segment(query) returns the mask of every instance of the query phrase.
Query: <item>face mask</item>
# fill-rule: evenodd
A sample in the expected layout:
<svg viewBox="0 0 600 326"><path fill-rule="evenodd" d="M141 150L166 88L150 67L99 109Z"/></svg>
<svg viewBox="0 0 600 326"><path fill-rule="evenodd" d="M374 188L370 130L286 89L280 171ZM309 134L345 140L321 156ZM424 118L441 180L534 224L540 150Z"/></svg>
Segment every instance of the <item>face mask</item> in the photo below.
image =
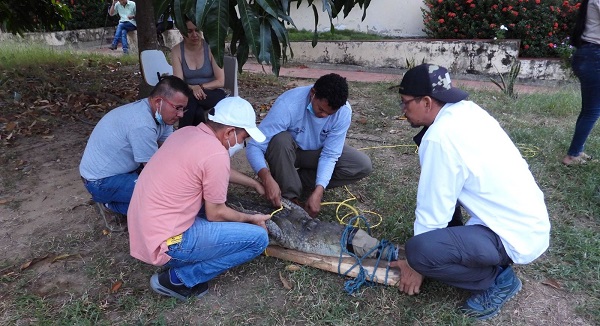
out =
<svg viewBox="0 0 600 326"><path fill-rule="evenodd" d="M312 102L313 97L314 99L314 94L313 96L309 102L309 103L306 108L309 112L311 112L313 116L316 116L314 111L313 109Z"/></svg>
<svg viewBox="0 0 600 326"><path fill-rule="evenodd" d="M155 116L156 121L160 124L165 124L162 118L162 116L160 112L162 109L162 105L163 103L161 99L161 104L158 110L156 111L154 116Z"/></svg>
<svg viewBox="0 0 600 326"><path fill-rule="evenodd" d="M227 139L227 140L229 148L228 150L230 158L231 157L240 150L244 148L243 143L237 143L237 135L234 129L234 136L236 140L236 144L233 146L230 145L229 139Z"/></svg>

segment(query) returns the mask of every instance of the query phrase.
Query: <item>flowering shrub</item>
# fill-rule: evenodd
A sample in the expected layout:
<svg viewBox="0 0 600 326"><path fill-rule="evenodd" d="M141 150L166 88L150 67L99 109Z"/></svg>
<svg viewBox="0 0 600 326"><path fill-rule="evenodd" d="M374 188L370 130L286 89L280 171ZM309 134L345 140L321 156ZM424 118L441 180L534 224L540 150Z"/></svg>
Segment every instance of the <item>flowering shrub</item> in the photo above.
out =
<svg viewBox="0 0 600 326"><path fill-rule="evenodd" d="M67 30L83 29L96 28L108 26L116 26L118 22L118 16L107 17L107 13L111 2L95 0L57 0L57 2L62 3L68 6L71 12L72 18L66 25Z"/></svg>
<svg viewBox="0 0 600 326"><path fill-rule="evenodd" d="M520 55L524 57L559 57L555 47L568 37L575 21L580 4L578 0L467 0L424 0L426 8L422 9L425 27L424 31L430 38L451 39L492 39L500 35L508 39L521 39ZM499 29L504 25L508 30Z"/></svg>

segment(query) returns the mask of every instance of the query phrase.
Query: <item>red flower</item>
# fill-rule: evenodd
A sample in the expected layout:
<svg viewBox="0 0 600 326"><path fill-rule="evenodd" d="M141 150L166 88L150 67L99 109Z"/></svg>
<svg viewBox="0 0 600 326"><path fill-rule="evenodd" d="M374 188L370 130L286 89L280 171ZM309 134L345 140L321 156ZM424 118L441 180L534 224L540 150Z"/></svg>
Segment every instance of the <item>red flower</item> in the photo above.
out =
<svg viewBox="0 0 600 326"><path fill-rule="evenodd" d="M524 49L526 50L529 49L529 45L525 44L527 45L524 45Z"/></svg>
<svg viewBox="0 0 600 326"><path fill-rule="evenodd" d="M541 2L541 0L535 0L536 5L537 4L540 4Z"/></svg>
<svg viewBox="0 0 600 326"><path fill-rule="evenodd" d="M443 0L438 0L438 3L441 3L439 4L443 3Z"/></svg>
<svg viewBox="0 0 600 326"><path fill-rule="evenodd" d="M492 23L491 25L490 23L490 28L494 28L498 25Z"/></svg>
<svg viewBox="0 0 600 326"><path fill-rule="evenodd" d="M513 11L511 12L514 16L518 16L518 12L517 11Z"/></svg>
<svg viewBox="0 0 600 326"><path fill-rule="evenodd" d="M496 10L498 7L497 3L496 5L495 3L492 7L492 9Z"/></svg>
<svg viewBox="0 0 600 326"><path fill-rule="evenodd" d="M548 43L548 47L550 48L554 48L554 44L552 43Z"/></svg>
<svg viewBox="0 0 600 326"><path fill-rule="evenodd" d="M472 8L475 8L477 6L474 4L470 4L471 9Z"/></svg>
<svg viewBox="0 0 600 326"><path fill-rule="evenodd" d="M554 33L550 32L549 31L548 36L552 36L553 34Z"/></svg>
<svg viewBox="0 0 600 326"><path fill-rule="evenodd" d="M440 19L437 21L441 24L442 24L446 21L444 19Z"/></svg>

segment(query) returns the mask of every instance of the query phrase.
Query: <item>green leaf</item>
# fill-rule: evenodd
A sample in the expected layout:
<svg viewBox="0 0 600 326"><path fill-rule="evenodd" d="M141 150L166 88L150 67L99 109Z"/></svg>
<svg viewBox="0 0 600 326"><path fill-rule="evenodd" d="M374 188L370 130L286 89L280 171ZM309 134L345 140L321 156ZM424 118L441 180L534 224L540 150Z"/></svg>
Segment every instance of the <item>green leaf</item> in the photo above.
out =
<svg viewBox="0 0 600 326"><path fill-rule="evenodd" d="M318 34L317 30L318 20L318 13L316 7L317 6L312 5L312 7L315 19L315 25L312 42L312 47L314 48L316 45L318 41Z"/></svg>
<svg viewBox="0 0 600 326"><path fill-rule="evenodd" d="M258 55L258 62L263 63L271 64L271 55L270 51L272 50L271 33L271 29L270 25L267 20L262 20L260 26L260 51Z"/></svg>
<svg viewBox="0 0 600 326"><path fill-rule="evenodd" d="M221 68L223 65L223 61L225 41L229 24L229 0L220 0L216 1L213 1L211 6L208 11L204 25L202 27L205 37L211 48L211 51L216 61Z"/></svg>
<svg viewBox="0 0 600 326"><path fill-rule="evenodd" d="M207 8L210 8L211 4L206 2L208 1L206 0L197 0L195 10L195 18L196 26L204 26L204 22L206 21L206 16L208 12Z"/></svg>
<svg viewBox="0 0 600 326"><path fill-rule="evenodd" d="M278 37L274 31L275 30L272 30L271 37L271 49L270 51L273 55L271 67L272 65L272 71L276 76L280 76L279 75L281 64L281 57L280 55L282 52L278 39ZM284 58L285 56L285 50L284 53Z"/></svg>
<svg viewBox="0 0 600 326"><path fill-rule="evenodd" d="M246 37L246 39L253 53L258 57L260 50L259 38L260 36L260 23L257 16L246 0L237 0L240 17Z"/></svg>

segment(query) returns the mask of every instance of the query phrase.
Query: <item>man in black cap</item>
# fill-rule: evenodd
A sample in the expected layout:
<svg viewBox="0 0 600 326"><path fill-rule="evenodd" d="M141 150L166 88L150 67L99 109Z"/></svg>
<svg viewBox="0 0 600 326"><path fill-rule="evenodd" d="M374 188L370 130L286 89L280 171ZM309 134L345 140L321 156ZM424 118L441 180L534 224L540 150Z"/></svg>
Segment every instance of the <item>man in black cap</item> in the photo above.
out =
<svg viewBox="0 0 600 326"><path fill-rule="evenodd" d="M418 294L424 277L428 277L450 285L472 291L473 295L461 307L461 312L478 319L488 319L498 314L502 306L520 290L522 285L511 265L530 263L548 249L550 224L543 194L540 190L519 151L495 119L475 103L465 100L469 94L452 86L449 74L445 68L436 65L422 64L406 72L400 85L401 108L412 127L425 127L419 149L421 169L415 214L414 235L405 245L406 259L391 263L401 269L400 290L410 295ZM451 223L458 202L471 216L465 225Z"/></svg>

